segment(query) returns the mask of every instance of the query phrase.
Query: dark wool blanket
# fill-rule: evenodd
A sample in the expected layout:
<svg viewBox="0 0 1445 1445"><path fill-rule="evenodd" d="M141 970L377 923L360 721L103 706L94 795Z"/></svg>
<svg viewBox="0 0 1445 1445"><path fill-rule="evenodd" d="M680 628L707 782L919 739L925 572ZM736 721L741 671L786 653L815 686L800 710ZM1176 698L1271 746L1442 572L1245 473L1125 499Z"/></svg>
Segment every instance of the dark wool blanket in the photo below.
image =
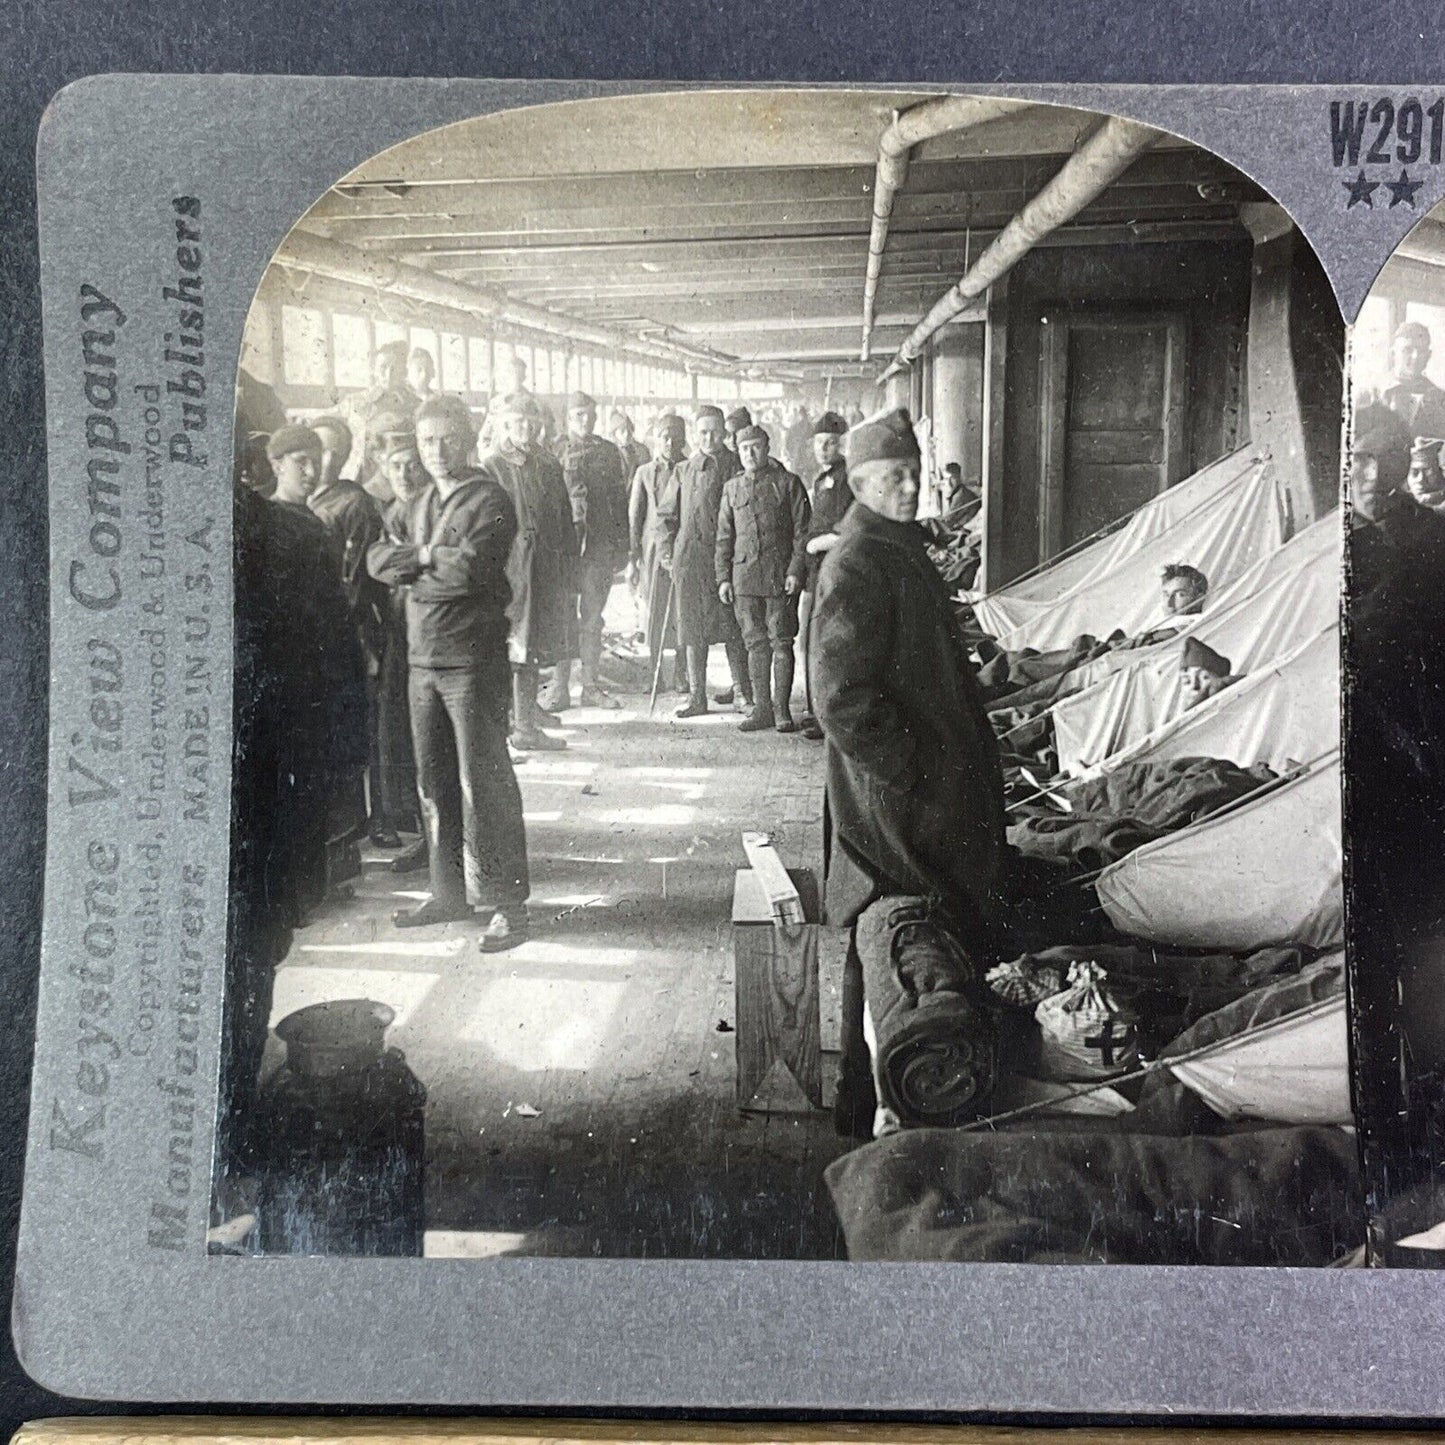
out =
<svg viewBox="0 0 1445 1445"><path fill-rule="evenodd" d="M984 1110L996 1080L998 1047L992 1007L974 961L924 899L894 896L879 900L862 913L856 926L856 946L862 966L869 1041L878 1099L907 1125L953 1124L977 1117Z"/></svg>
<svg viewBox="0 0 1445 1445"><path fill-rule="evenodd" d="M1073 809L1067 814L1037 807L1007 829L1008 842L1027 855L1048 859L1073 872L1093 872L1117 861L1140 846L1189 825L1276 780L1276 774L1262 763L1247 769L1221 759L1194 757L1123 764L1098 778L1071 783L1060 790Z"/></svg>
<svg viewBox="0 0 1445 1445"><path fill-rule="evenodd" d="M1326 1265L1357 1247L1364 1238L1364 1211L1356 1141L1337 1127L1298 1127L1183 1138L1127 1133L1048 1131L994 1133L941 1129L910 1130L874 1141L836 1160L825 1173L852 1260L1316 1266Z"/></svg>

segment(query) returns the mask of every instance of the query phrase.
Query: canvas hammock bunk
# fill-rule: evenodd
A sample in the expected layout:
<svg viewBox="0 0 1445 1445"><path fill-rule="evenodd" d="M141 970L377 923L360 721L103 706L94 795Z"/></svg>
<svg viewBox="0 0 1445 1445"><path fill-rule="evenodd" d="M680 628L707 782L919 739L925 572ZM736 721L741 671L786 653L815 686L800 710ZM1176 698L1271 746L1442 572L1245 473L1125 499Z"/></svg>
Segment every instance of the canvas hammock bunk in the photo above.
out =
<svg viewBox="0 0 1445 1445"><path fill-rule="evenodd" d="M1130 637L1142 634L1161 622L1160 580L1163 567L1172 563L1189 564L1205 573L1215 593L1227 587L1257 563L1278 551L1293 534L1293 518L1289 487L1272 462L1266 461L1194 509L1190 514L1114 561L1107 571L1051 604L995 640L1007 652L1033 648L1041 651L1068 646L1083 633L1103 637L1120 630Z"/></svg>
<svg viewBox="0 0 1445 1445"><path fill-rule="evenodd" d="M1106 534L1087 541L1023 577L990 593L969 597L978 625L989 635L1000 636L1013 632L1066 596L1106 576L1141 549L1149 541L1173 527L1217 496L1258 473L1265 463L1266 453L1248 446L1218 460L1141 505Z"/></svg>

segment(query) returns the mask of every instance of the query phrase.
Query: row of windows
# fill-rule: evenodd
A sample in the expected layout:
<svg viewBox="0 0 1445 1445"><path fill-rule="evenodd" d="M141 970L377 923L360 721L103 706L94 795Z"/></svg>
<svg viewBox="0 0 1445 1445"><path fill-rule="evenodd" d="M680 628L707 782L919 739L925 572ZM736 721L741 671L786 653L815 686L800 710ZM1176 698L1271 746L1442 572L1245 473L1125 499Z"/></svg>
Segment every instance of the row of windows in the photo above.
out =
<svg viewBox="0 0 1445 1445"><path fill-rule="evenodd" d="M440 390L486 396L511 384L513 359L525 365L528 387L540 395L555 395L579 389L606 398L630 397L682 402L693 397L693 378L683 370L460 333L287 303L280 307L282 383L344 391L368 388L372 383L372 356L377 347L396 341L428 351L437 367L436 382ZM704 401L736 401L740 396L739 383L733 378L698 375L697 396ZM749 395L781 394L781 388L748 386Z"/></svg>

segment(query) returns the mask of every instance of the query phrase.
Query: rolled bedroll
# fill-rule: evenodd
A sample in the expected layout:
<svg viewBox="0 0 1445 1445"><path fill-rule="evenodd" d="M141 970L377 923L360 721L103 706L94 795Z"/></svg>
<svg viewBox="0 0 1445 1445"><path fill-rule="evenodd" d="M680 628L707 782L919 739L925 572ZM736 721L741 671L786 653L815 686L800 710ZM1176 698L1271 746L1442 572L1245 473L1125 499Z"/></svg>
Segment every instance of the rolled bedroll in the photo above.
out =
<svg viewBox="0 0 1445 1445"><path fill-rule="evenodd" d="M1246 446L1206 466L1138 507L1114 530L1067 553L1013 583L972 600L975 618L984 632L997 637L1015 630L1066 596L1108 574L1155 537L1172 528L1222 492L1241 484L1264 465L1266 453Z"/></svg>
<svg viewBox="0 0 1445 1445"><path fill-rule="evenodd" d="M893 896L876 901L859 917L855 937L864 979L864 1030L873 1063L874 1081L880 1103L906 1125L956 1125L983 1112L996 1083L998 1047L995 1018L971 957L923 898Z"/></svg>
<svg viewBox="0 0 1445 1445"><path fill-rule="evenodd" d="M1259 561L1278 551L1294 531L1289 488L1272 459L1247 472L1238 484L1216 494L1170 528L1144 542L1101 574L995 640L1008 652L1031 647L1042 651L1067 646L1083 633L1104 637L1120 629L1130 637L1142 634L1161 621L1160 582L1163 566L1178 562L1196 567L1208 577L1212 589L1223 589Z"/></svg>
<svg viewBox="0 0 1445 1445"><path fill-rule="evenodd" d="M1098 766L1149 737L1185 712L1178 667L1183 639L1191 635L1230 660L1233 671L1246 677L1279 662L1339 621L1339 520L1333 513L1302 532L1255 573L1253 591L1236 591L1174 638L1139 651L1112 654L1090 665L1089 681L1051 708L1060 769L1074 776Z"/></svg>
<svg viewBox="0 0 1445 1445"><path fill-rule="evenodd" d="M1342 842L1340 756L1337 746L1332 753L1311 763L1302 773L1258 796L1140 848L1103 871L1094 886L1108 919L1124 934L1150 942L1229 951L1246 951L1280 943L1331 949L1342 940Z"/></svg>

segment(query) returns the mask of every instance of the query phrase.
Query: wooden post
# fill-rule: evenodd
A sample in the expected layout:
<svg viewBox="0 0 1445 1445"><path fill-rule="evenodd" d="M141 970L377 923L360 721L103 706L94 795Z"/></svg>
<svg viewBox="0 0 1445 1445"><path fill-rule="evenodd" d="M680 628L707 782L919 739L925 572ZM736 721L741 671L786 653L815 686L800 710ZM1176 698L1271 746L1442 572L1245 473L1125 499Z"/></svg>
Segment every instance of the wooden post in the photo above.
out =
<svg viewBox="0 0 1445 1445"><path fill-rule="evenodd" d="M766 1113L806 1112L822 1108L818 951L818 888L810 870L788 870L802 903L805 923L785 925L776 921L770 900L757 874L744 868L736 874L733 915L734 926L737 1096L741 1109Z"/></svg>

